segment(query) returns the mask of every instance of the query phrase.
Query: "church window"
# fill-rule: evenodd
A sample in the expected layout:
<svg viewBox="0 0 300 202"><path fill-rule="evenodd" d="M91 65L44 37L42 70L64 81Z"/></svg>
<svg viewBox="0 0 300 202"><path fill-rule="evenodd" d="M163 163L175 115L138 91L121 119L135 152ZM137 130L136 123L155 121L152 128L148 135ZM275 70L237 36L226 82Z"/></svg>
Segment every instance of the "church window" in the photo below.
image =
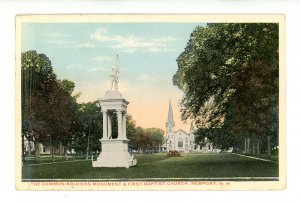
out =
<svg viewBox="0 0 300 202"><path fill-rule="evenodd" d="M209 151L211 148L210 144L208 147Z"/></svg>
<svg viewBox="0 0 300 202"><path fill-rule="evenodd" d="M202 150L202 146L200 146L200 150Z"/></svg>
<svg viewBox="0 0 300 202"><path fill-rule="evenodd" d="M188 137L186 137L186 143L188 143Z"/></svg>
<svg viewBox="0 0 300 202"><path fill-rule="evenodd" d="M185 145L185 150L188 151L188 144Z"/></svg>
<svg viewBox="0 0 300 202"><path fill-rule="evenodd" d="M178 147L181 147L179 148L183 147L183 142L182 138L179 138L178 141Z"/></svg>

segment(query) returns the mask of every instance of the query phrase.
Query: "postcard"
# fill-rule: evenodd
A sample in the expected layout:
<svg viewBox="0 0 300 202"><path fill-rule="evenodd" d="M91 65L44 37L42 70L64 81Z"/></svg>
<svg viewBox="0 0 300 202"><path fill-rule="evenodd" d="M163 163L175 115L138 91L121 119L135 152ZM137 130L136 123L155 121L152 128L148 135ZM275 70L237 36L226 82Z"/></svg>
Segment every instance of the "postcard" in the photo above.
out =
<svg viewBox="0 0 300 202"><path fill-rule="evenodd" d="M285 16L280 14L264 15L237 15L171 14L147 14L69 15L16 15L16 190L277 190L286 188L285 73Z"/></svg>

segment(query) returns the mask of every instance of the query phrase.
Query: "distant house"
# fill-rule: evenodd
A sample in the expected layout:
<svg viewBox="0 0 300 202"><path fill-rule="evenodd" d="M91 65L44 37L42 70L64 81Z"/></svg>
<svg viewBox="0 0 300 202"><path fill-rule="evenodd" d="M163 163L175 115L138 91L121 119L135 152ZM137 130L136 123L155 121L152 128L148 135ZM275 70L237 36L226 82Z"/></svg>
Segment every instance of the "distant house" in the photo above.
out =
<svg viewBox="0 0 300 202"><path fill-rule="evenodd" d="M35 149L34 142L30 141L25 137L24 138L24 149L25 154L29 155L27 154L31 153L31 154L35 153ZM50 155L51 154L50 141L48 145L39 143L40 154L45 155L43 154L47 155L46 154ZM60 152L59 147L54 147L54 154L58 155ZM76 152L72 149L71 153L68 149L67 153L69 154L73 154ZM30 153L29 151L30 149Z"/></svg>
<svg viewBox="0 0 300 202"><path fill-rule="evenodd" d="M29 141L25 136L24 138L24 149L25 154L34 153L35 153L35 148L34 143L33 141ZM40 143L39 145L40 149L40 154L50 154L50 147L48 146L46 146Z"/></svg>

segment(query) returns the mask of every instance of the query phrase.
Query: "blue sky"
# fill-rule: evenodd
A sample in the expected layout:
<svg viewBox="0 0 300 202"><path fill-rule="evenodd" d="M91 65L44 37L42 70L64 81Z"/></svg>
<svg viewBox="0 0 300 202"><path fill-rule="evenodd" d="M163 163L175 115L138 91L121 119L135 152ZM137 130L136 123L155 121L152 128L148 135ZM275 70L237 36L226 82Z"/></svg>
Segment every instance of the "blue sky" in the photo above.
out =
<svg viewBox="0 0 300 202"><path fill-rule="evenodd" d="M197 25L204 26L204 24L198 23L24 23L22 26L22 52L29 50L35 50L39 53L43 53L47 55L52 62L53 68L59 79L68 79L73 81L76 85L75 92L81 92L81 96L78 101L83 102L94 101L104 95L105 91L109 89L109 76L117 54L119 55L120 61L120 81L119 88L124 97L130 102L128 109L128 113L132 114L138 126L147 127L156 127L164 129L166 120L169 100L171 99L173 107L176 125L176 129L181 129L188 130L189 126L180 122L179 101L183 94L177 87L172 85L172 77L177 69L176 59L184 49L191 33Z"/></svg>

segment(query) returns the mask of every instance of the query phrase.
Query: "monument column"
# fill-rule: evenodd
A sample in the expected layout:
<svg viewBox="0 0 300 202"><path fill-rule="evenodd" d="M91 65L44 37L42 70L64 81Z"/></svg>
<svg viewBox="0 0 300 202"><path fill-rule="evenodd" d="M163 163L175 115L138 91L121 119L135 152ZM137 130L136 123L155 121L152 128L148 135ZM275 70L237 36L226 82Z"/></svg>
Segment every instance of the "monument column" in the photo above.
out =
<svg viewBox="0 0 300 202"><path fill-rule="evenodd" d="M123 126L122 117L122 111L121 110L117 110L118 124L118 139L122 139L123 137L122 131L123 129L122 124Z"/></svg>
<svg viewBox="0 0 300 202"><path fill-rule="evenodd" d="M126 134L126 111L124 111L123 114L123 139L127 139Z"/></svg>
<svg viewBox="0 0 300 202"><path fill-rule="evenodd" d="M133 155L128 152L128 143L129 141L126 137L126 113L127 107L129 103L121 94L118 90L119 76L120 71L119 64L118 55L116 61L116 66L112 68L112 74L110 75L111 81L111 87L109 91L106 91L105 95L98 100L102 109L103 117L103 138L100 140L101 144L101 152L99 156L96 161L92 161L92 167L123 167L128 168L137 164L137 160L135 159ZM112 129L112 124L113 122L112 117L112 113L117 112L117 118L118 128L116 132ZM115 138L116 135L118 139L112 139L112 132L118 134L113 134Z"/></svg>
<svg viewBox="0 0 300 202"><path fill-rule="evenodd" d="M107 111L106 110L102 110L103 114L103 138L101 139L108 139L107 134Z"/></svg>
<svg viewBox="0 0 300 202"><path fill-rule="evenodd" d="M108 121L107 127L107 131L108 137L107 135L108 139L112 139L112 135L111 124L111 118L110 113L107 113L107 123Z"/></svg>

